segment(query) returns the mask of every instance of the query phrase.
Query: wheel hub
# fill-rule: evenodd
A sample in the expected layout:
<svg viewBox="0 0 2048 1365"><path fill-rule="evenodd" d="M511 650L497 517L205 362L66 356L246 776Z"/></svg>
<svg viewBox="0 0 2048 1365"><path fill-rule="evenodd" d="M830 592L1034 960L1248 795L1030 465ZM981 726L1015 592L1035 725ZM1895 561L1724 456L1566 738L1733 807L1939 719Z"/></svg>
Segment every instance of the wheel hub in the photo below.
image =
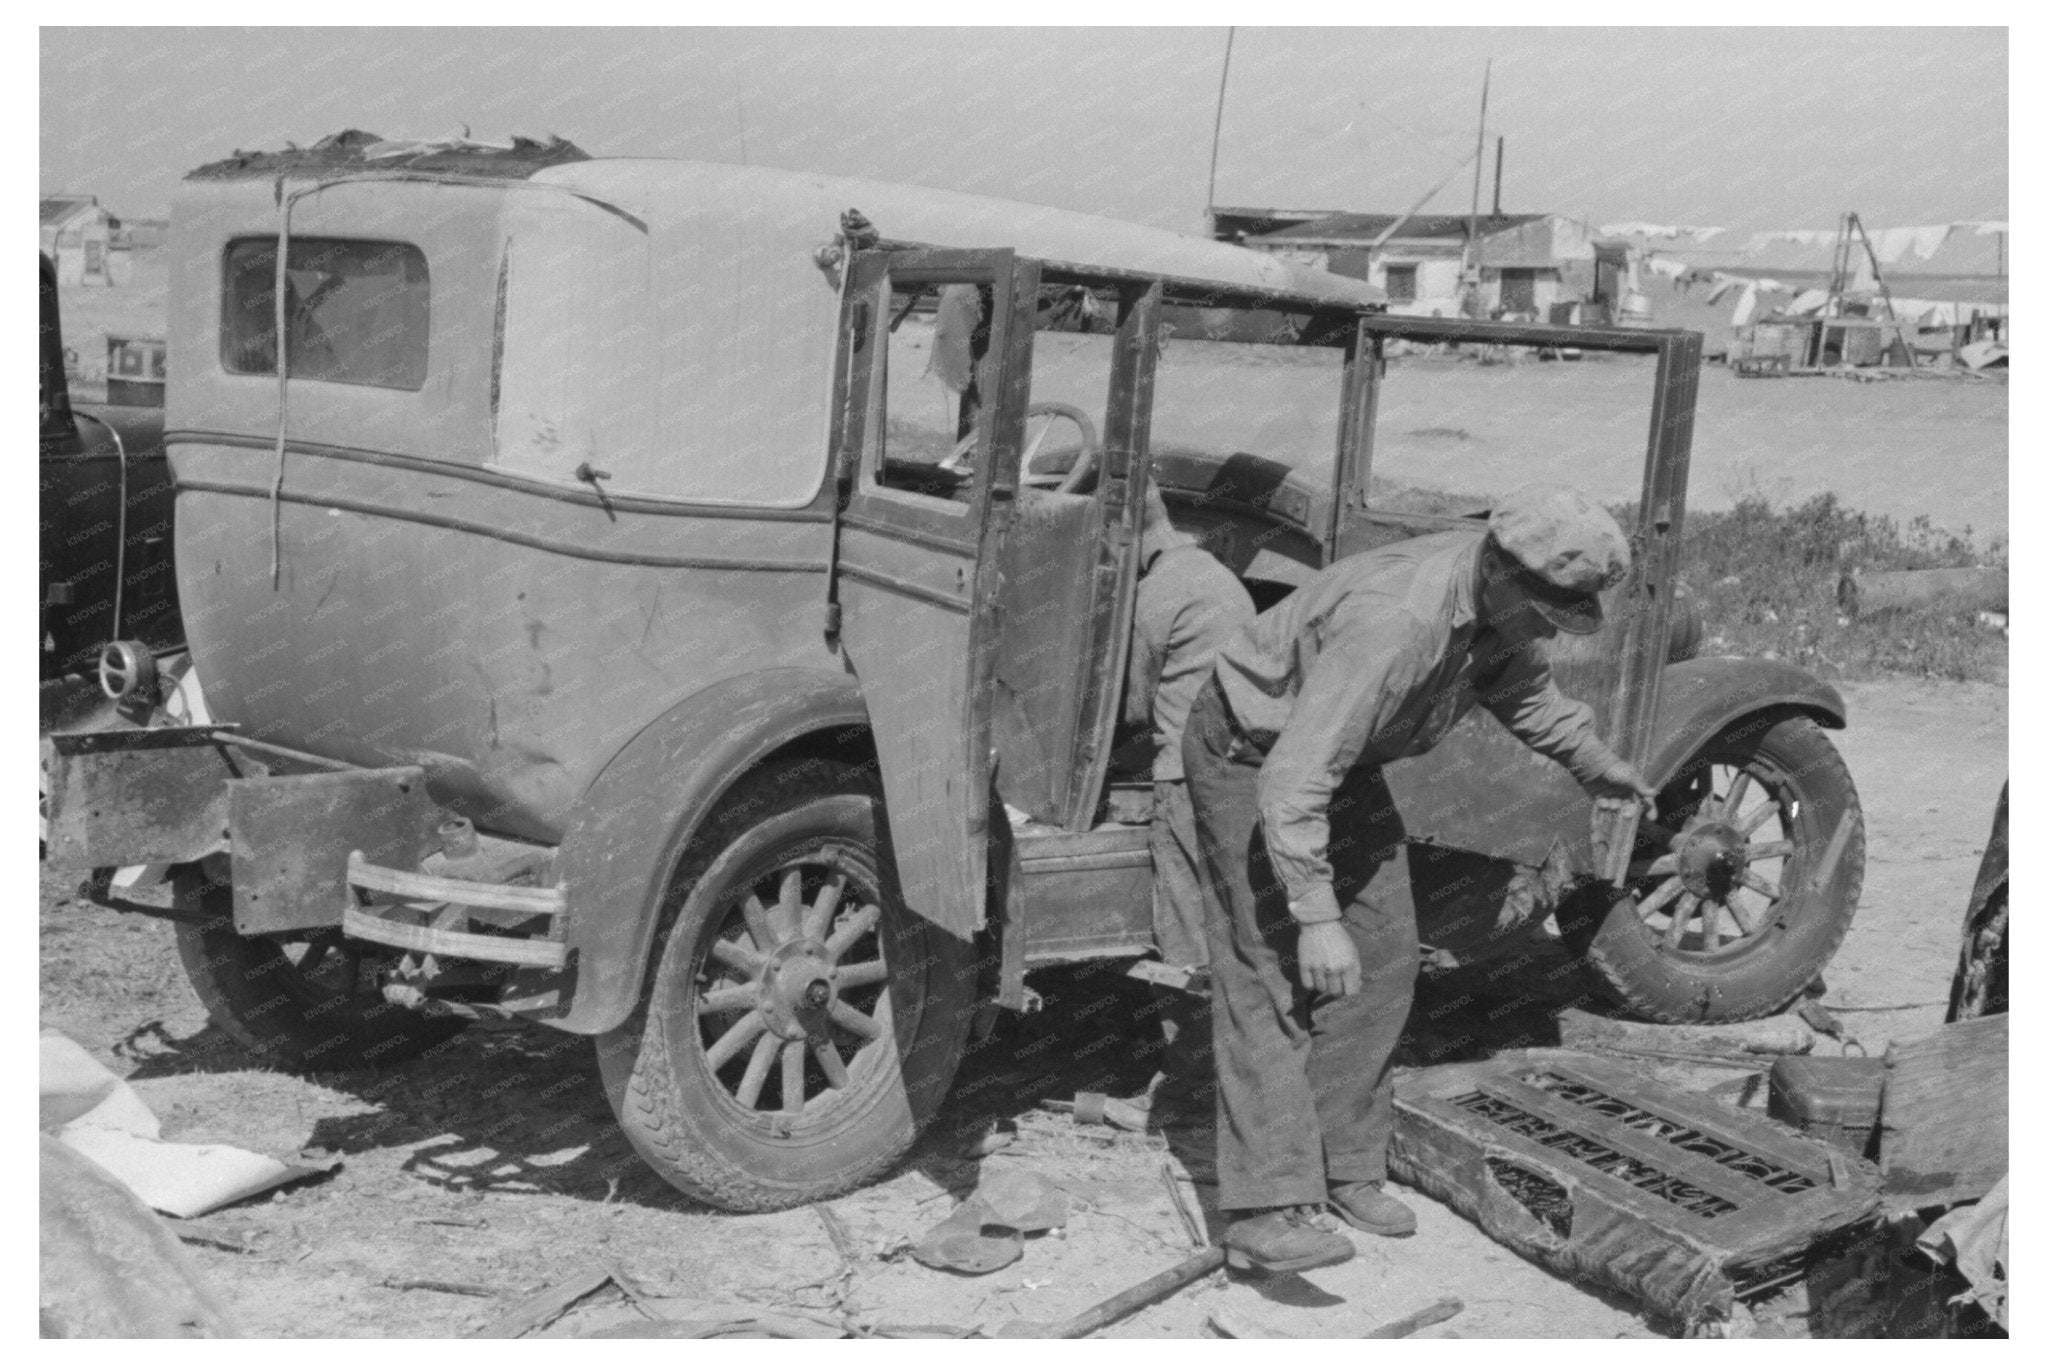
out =
<svg viewBox="0 0 2048 1365"><path fill-rule="evenodd" d="M1705 899L1722 902L1740 881L1746 868L1747 837L1726 821L1703 821L1682 834L1675 849L1678 873L1686 890Z"/></svg>
<svg viewBox="0 0 2048 1365"><path fill-rule="evenodd" d="M760 982L760 1005L770 1030L785 1039L799 1039L824 1033L827 1013L837 994L833 982L833 966L825 944L815 939L799 938L780 945L770 956Z"/></svg>

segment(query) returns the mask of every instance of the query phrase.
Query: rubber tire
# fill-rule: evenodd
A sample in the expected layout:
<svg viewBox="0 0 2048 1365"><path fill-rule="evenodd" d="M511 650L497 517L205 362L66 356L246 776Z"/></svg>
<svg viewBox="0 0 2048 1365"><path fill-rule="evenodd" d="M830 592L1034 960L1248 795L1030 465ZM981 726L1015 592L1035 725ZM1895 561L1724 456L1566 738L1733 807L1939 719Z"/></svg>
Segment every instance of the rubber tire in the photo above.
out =
<svg viewBox="0 0 2048 1365"><path fill-rule="evenodd" d="M977 1000L972 946L931 927L904 907L880 826L882 803L872 784L844 765L814 765L762 773L740 784L686 851L669 885L688 890L660 942L649 992L627 1024L597 1039L600 1070L616 1116L633 1147L666 1182L704 1204L735 1212L773 1211L835 1197L881 1176L905 1154L941 1105L965 1051ZM812 1130L800 1128L780 1142L749 1128L718 1079L704 1067L694 1011L693 978L699 939L733 885L749 883L748 869L772 866L794 845L825 837L863 846L875 869L892 969L893 1036L873 1044L895 1052L875 1057L882 1074ZM902 971L906 959L922 965L921 974Z"/></svg>
<svg viewBox="0 0 2048 1365"><path fill-rule="evenodd" d="M304 1071L343 1071L387 1067L411 1060L459 1035L467 1025L460 1019L429 1016L382 1000L345 998L299 978L277 941L241 936L233 927L231 892L225 879L208 880L194 870L180 873L173 888L180 907L196 906L207 914L204 923L177 923L176 942L185 973L213 1022L253 1055L283 1068Z"/></svg>
<svg viewBox="0 0 2048 1365"><path fill-rule="evenodd" d="M1797 997L1818 977L1847 934L1858 904L1864 871L1864 832L1859 798L1845 762L1817 723L1803 715L1788 712L1738 718L1687 758L1664 781L1666 787L1692 773L1703 762L1767 764L1783 774L1799 802L1792 853L1783 864L1783 881L1796 882L1811 877L1842 819L1854 822L1828 884L1799 891L1793 912L1742 955L1716 963L1669 957L1637 916L1633 897L1615 898L1613 888L1598 884L1579 890L1559 909L1558 919L1567 942L1581 953L1611 999L1641 1019L1664 1023L1726 1023L1771 1016Z"/></svg>

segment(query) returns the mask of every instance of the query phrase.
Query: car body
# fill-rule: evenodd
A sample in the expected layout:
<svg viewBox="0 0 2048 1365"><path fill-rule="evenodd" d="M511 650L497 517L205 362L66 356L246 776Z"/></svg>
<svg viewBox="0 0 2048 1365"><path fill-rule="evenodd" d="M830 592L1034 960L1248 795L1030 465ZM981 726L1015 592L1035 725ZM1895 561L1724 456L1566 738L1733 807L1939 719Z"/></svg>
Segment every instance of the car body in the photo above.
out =
<svg viewBox="0 0 2048 1365"><path fill-rule="evenodd" d="M1022 1008L1033 968L1153 952L1145 783L1110 774L1137 576L1137 528L1145 480L1266 605L1336 557L1470 520L1378 511L1365 498L1384 343L1396 337L1607 349L1656 357L1633 576L1609 595L1609 628L1556 653L1557 676L1655 782L1695 781L1670 847L1627 865L1628 831L1481 713L1429 754L1387 769L1409 833L1418 913L1440 951L1468 954L1597 886L1741 862L1687 761L1745 718L1845 719L1839 696L1797 669L1749 660L1672 660L1698 336L1386 318L1369 287L1233 247L1071 213L896 185L706 163L586 159L565 144L383 160L338 143L196 171L174 205L169 446L179 485L176 560L210 724L67 740L51 814L53 858L181 868L180 932L197 988L240 1038L304 1065L401 1057L461 1018L506 1014L597 1037L608 1086L635 1146L680 1187L732 1208L816 1199L882 1170L944 1097L971 1017L988 1001ZM1227 334L1313 352L1328 383L1328 479L1196 435L1257 403L1204 409L1198 338ZM334 945L383 954L357 1013L314 1001ZM1063 406L1101 419L1064 462L1042 454L1031 424ZM1821 881L1860 878L1861 838L1851 795ZM304 1028L284 1028L256 980L300 980ZM1634 923L1612 884L1593 919Z"/></svg>

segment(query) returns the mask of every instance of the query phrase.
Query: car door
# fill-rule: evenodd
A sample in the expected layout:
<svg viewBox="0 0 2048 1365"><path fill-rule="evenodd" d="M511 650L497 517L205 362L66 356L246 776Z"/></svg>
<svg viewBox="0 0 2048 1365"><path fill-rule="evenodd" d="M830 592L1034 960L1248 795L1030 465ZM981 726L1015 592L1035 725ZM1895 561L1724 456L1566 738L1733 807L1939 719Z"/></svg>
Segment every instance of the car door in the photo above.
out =
<svg viewBox="0 0 2048 1365"><path fill-rule="evenodd" d="M906 902L921 916L958 937L970 936L986 921L991 793L990 699L995 659L996 554L1014 507L1024 396L1029 386L1031 301L1036 297L1038 267L1003 250L862 253L850 262L842 300L833 466L839 489L833 581L840 647L861 684L878 753L894 859ZM971 365L957 390L932 360L941 295L964 286L981 303L970 339Z"/></svg>

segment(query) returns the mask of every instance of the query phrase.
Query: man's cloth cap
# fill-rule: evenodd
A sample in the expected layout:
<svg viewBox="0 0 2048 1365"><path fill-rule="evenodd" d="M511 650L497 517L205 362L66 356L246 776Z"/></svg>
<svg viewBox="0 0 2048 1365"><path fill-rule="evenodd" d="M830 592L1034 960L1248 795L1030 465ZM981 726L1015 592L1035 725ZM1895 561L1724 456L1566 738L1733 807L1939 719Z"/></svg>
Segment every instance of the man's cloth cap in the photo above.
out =
<svg viewBox="0 0 2048 1365"><path fill-rule="evenodd" d="M1518 570L1514 578L1538 612L1558 628L1570 633L1589 634L1599 629L1603 618L1598 593L1624 579L1631 563L1627 541L1612 516L1576 490L1561 485L1536 483L1520 487L1501 500L1487 518L1492 539Z"/></svg>

